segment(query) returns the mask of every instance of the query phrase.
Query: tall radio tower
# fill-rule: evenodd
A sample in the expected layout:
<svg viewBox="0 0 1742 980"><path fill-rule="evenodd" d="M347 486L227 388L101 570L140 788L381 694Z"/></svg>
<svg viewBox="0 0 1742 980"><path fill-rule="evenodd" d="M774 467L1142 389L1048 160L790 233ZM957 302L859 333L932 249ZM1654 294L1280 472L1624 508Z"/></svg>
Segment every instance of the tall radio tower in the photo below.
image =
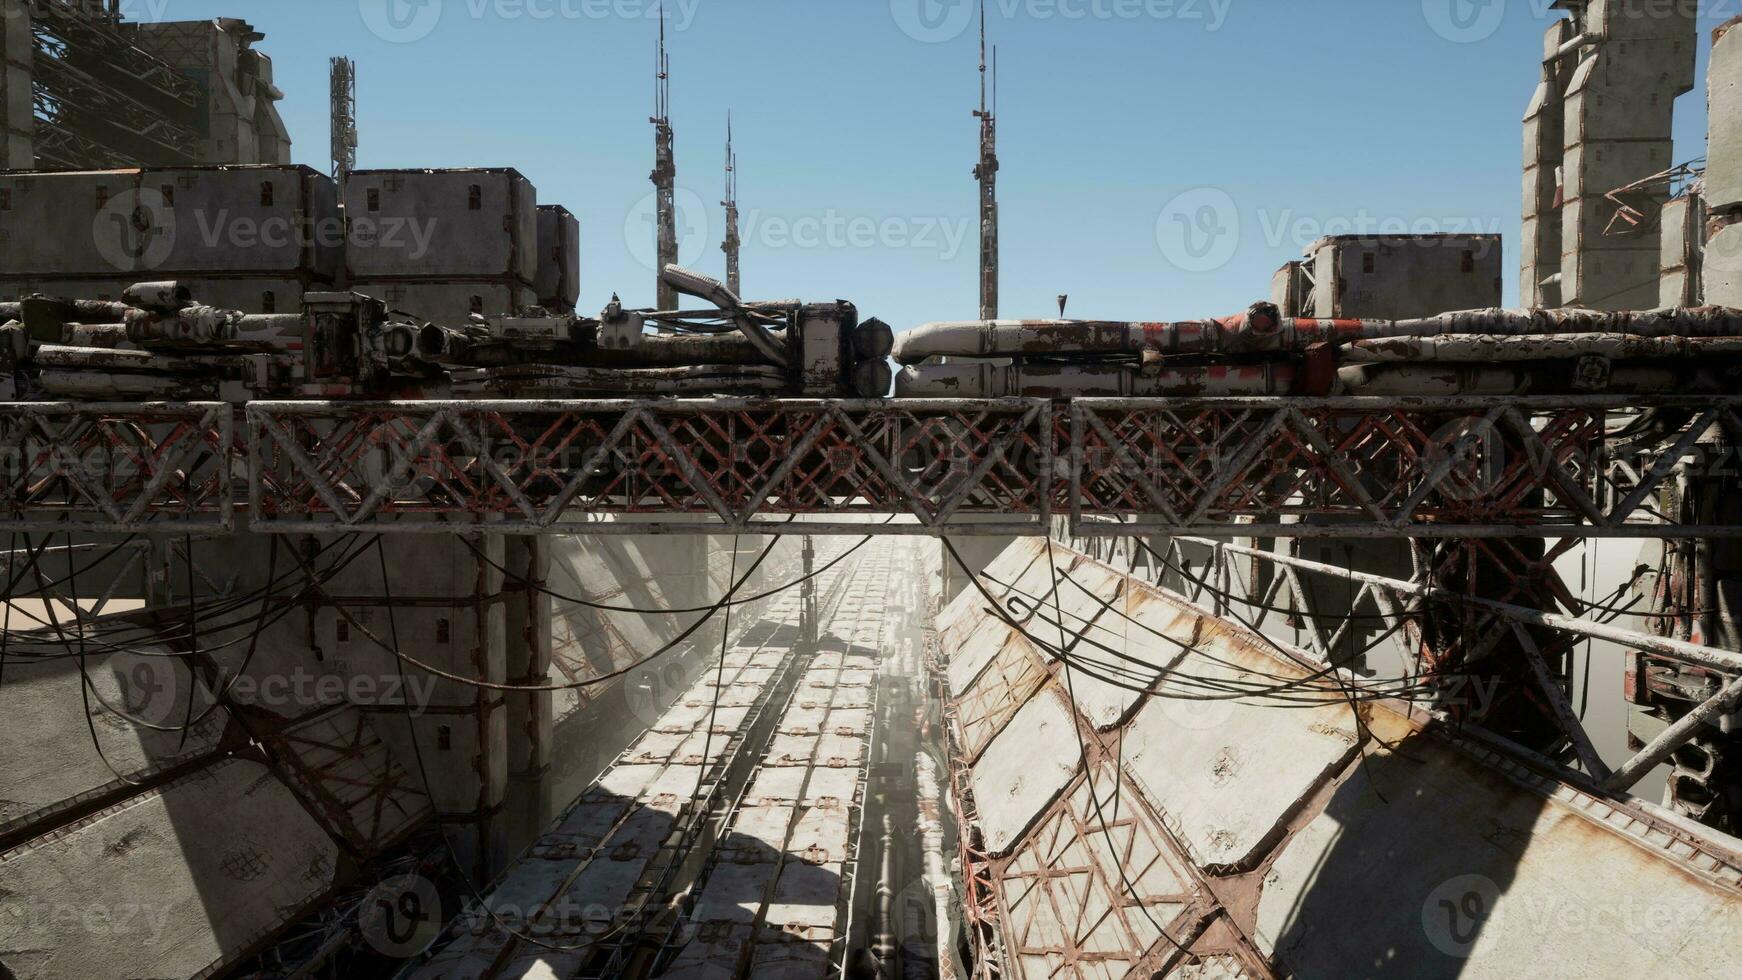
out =
<svg viewBox="0 0 1742 980"><path fill-rule="evenodd" d="M664 283L660 273L666 266L678 262L675 204L675 176L674 135L669 116L670 96L670 75L665 43L665 21L662 4L660 12L660 26L656 62L656 96L655 115L650 119L656 130L656 165L650 177L656 187L657 231L657 262L660 271L656 271L657 307L662 310L674 310L678 304L677 291Z"/></svg>
<svg viewBox="0 0 1742 980"><path fill-rule="evenodd" d="M355 168L358 143L356 86L357 80L355 63L350 58L336 57L331 60L331 174L337 186L339 200L344 201L344 189L349 175Z"/></svg>
<svg viewBox="0 0 1742 980"><path fill-rule="evenodd" d="M726 174L725 197L722 203L725 209L725 237L722 248L726 256L727 285L734 295L742 296L740 258L741 241L739 233L739 213L737 197L737 162L733 145L731 117L729 112L726 148Z"/></svg>
<svg viewBox="0 0 1742 980"><path fill-rule="evenodd" d="M979 160L973 173L980 186L980 319L997 320L999 303L999 219L996 184L999 167L996 144L996 47L993 48L990 78L991 102L988 102L988 71L984 0L982 0L980 15L980 62L981 90L980 107L974 114L981 122L981 132Z"/></svg>

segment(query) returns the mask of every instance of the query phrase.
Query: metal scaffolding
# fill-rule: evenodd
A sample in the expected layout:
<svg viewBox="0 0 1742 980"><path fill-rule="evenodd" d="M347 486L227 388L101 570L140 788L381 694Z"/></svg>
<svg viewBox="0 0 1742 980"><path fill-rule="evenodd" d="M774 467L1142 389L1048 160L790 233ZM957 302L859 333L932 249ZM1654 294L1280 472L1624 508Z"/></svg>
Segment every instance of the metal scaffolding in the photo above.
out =
<svg viewBox="0 0 1742 980"><path fill-rule="evenodd" d="M1294 398L870 401L755 400L583 401L253 402L240 412L216 403L170 405L49 403L0 405L0 529L128 532L235 529L295 533L365 530L389 533L834 533L1042 535L1056 516L1082 536L1193 535L1216 538L1742 538L1742 526L1684 523L1657 510L1657 497L1681 467L1729 466L1715 432L1742 433L1742 399L1570 396L1547 398ZM1649 411L1662 423L1648 439L1623 427ZM621 524L624 514L654 518L654 523Z"/></svg>

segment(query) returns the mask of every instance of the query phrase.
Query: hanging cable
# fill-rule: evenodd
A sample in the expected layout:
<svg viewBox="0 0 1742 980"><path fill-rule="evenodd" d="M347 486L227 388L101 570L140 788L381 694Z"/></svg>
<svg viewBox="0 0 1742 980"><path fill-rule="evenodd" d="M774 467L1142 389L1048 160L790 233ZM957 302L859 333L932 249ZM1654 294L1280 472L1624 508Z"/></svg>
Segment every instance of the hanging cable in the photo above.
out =
<svg viewBox="0 0 1742 980"><path fill-rule="evenodd" d="M1069 718L1078 742L1081 762L1090 799L1095 811L1104 840L1112 845L1113 839L1095 784L1085 739L1075 709ZM1186 947L1176 940L1156 921L1131 880L1123 861L1114 861L1127 894L1154 930L1176 950L1183 954L1187 953ZM1053 600L1059 615L1060 648L1065 646L1063 621L1064 613L1059 594L1056 563L1053 558L1052 540L1049 534L1046 539L1047 559L1053 582ZM1063 666L1069 696L1073 707L1079 703L1076 698L1071 665L1067 660Z"/></svg>
<svg viewBox="0 0 1742 980"><path fill-rule="evenodd" d="M684 615L711 612L722 606L718 604L686 608L654 609L610 605L558 592L514 572L494 561L469 541L461 537L460 542L474 553L477 558L518 583L559 601L599 611L646 615ZM838 556L819 569L778 587L755 595L729 600L723 607L746 605L772 597L827 573L851 555L850 550ZM892 517L882 523L887 524L893 521Z"/></svg>
<svg viewBox="0 0 1742 980"><path fill-rule="evenodd" d="M704 749L698 771L696 788L692 796L694 800L700 800L705 779L710 764L711 744L721 696L730 635L730 627L732 607L724 604L723 624L720 645L720 653L709 713L708 725L704 741ZM732 552L728 581L735 581L740 536L734 534Z"/></svg>
<svg viewBox="0 0 1742 980"><path fill-rule="evenodd" d="M710 612L685 629L674 639L647 656L621 669L581 681L548 685L515 685L499 684L466 677L442 670L410 656L396 646L389 644L353 617L342 605L334 604L337 612L352 628L356 629L371 643L416 668L439 678L470 686L493 690L512 691L560 691L584 689L627 675L679 647L713 617L748 581L755 572L767 559L778 542L776 537L761 553L753 565ZM315 584L312 573L308 576L312 586L330 601L322 586ZM293 553L293 557L309 572L305 559ZM863 547L873 536L867 535L853 550Z"/></svg>

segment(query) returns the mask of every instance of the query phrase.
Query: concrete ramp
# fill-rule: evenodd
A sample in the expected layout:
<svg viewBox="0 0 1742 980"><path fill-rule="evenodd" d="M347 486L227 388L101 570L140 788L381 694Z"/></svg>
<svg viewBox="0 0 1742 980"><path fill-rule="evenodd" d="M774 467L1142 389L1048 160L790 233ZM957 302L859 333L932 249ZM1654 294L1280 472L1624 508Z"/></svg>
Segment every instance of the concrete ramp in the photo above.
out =
<svg viewBox="0 0 1742 980"><path fill-rule="evenodd" d="M1602 798L1479 738L1435 728L1407 703L1367 698L1357 713L1345 688L1302 651L1283 647L1056 544L1035 540L1013 544L984 574L987 594L968 588L938 616L952 754L967 847L970 912L996 924L982 955L999 958L1011 977L1213 977L1742 977L1742 860L1738 844L1635 800ZM1045 648L1065 648L1069 669Z"/></svg>
<svg viewBox="0 0 1742 980"><path fill-rule="evenodd" d="M211 975L269 936L287 920L324 897L333 884L341 851L291 791L263 765L233 758L135 797L0 856L0 959L9 978L196 977Z"/></svg>

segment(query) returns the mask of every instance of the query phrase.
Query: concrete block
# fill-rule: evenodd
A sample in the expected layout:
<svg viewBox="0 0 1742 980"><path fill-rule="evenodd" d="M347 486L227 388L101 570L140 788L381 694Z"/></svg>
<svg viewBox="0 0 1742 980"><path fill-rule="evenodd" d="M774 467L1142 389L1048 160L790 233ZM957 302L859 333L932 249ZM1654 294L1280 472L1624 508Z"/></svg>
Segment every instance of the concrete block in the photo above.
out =
<svg viewBox="0 0 1742 980"><path fill-rule="evenodd" d="M141 189L156 189L175 216L173 244L157 268L178 272L243 273L274 273L332 281L340 272L344 240L334 181L306 166L238 166L145 170L140 177Z"/></svg>
<svg viewBox="0 0 1742 980"><path fill-rule="evenodd" d="M346 260L353 279L498 279L531 285L536 279L539 261L536 192L531 182L512 169L487 170L361 170L352 172L346 184L346 209L352 232Z"/></svg>
<svg viewBox="0 0 1742 980"><path fill-rule="evenodd" d="M1592 250L1580 253L1570 251L1563 257L1563 280L1561 286L1564 306L1609 310L1641 310L1655 308L1660 288L1659 249L1655 242L1644 248Z"/></svg>
<svg viewBox="0 0 1742 980"><path fill-rule="evenodd" d="M1666 307L1689 307L1701 305L1701 267L1707 212L1699 195L1689 194L1668 203L1664 208L1661 221L1660 305Z"/></svg>
<svg viewBox="0 0 1742 980"><path fill-rule="evenodd" d="M1596 0L1587 7L1587 30L1615 41L1662 39L1692 43L1697 35L1698 0Z"/></svg>
<svg viewBox="0 0 1742 980"><path fill-rule="evenodd" d="M1575 145L1567 149L1565 167L1565 199L1599 199L1618 188L1663 172L1674 165L1672 146L1668 141L1647 141L1643 142L1600 142ZM1603 202L1611 214L1616 208L1611 202Z"/></svg>
<svg viewBox="0 0 1742 980"><path fill-rule="evenodd" d="M1303 284L1302 263L1297 261L1286 264L1273 275L1271 293L1271 300L1279 309L1284 317L1299 317L1302 297L1301 288Z"/></svg>
<svg viewBox="0 0 1742 980"><path fill-rule="evenodd" d="M1382 238L1337 237L1321 240L1308 251L1315 268L1315 312L1317 316L1394 319L1430 316L1449 311L1497 307L1502 301L1503 248L1499 235L1414 235Z"/></svg>
<svg viewBox="0 0 1742 980"><path fill-rule="evenodd" d="M330 606L316 610L316 641L323 652L325 666L346 680L346 699L359 704L397 704L406 695L428 707L463 707L473 705L480 696L498 697L471 685L434 676L400 659L367 637L363 628L389 644L396 629L400 648L408 656L450 674L497 683L506 682L505 611L501 605L464 605L459 602L449 608L399 606L392 609L391 626L387 606L346 606L349 621ZM399 680L402 666L406 680L402 685Z"/></svg>
<svg viewBox="0 0 1742 980"><path fill-rule="evenodd" d="M539 304L553 310L572 310L578 301L580 292L580 230L578 219L565 208L558 205L543 205L538 208L538 270L534 285Z"/></svg>
<svg viewBox="0 0 1742 980"><path fill-rule="evenodd" d="M499 705L480 709L478 713L406 715L402 712L372 715L372 724L395 758L402 759L415 774L419 765L411 741L411 732L415 731L430 784L423 787L420 777L412 780L426 791L438 814L472 816L495 807L505 799L508 773L504 763L507 744L506 709Z"/></svg>
<svg viewBox="0 0 1742 980"><path fill-rule="evenodd" d="M1713 45L1708 73L1708 157L1704 193L1707 202L1714 210L1742 206L1742 31L1731 30L1718 35Z"/></svg>
<svg viewBox="0 0 1742 980"><path fill-rule="evenodd" d="M1604 44L1598 53L1587 57L1575 71L1566 94L1566 147L1599 140L1670 139L1674 99L1693 88L1694 47L1691 41L1643 40Z"/></svg>
<svg viewBox="0 0 1742 980"><path fill-rule="evenodd" d="M1721 228L1708 240L1703 259L1704 302L1719 306L1742 307L1742 224L1733 224Z"/></svg>
<svg viewBox="0 0 1742 980"><path fill-rule="evenodd" d="M0 273L12 277L127 276L142 267L140 256L155 256L157 233L137 231L129 223L141 201L137 201L138 170L91 172L0 174L0 197L5 199L4 221L0 221ZM58 233L44 235L44 229L59 229Z"/></svg>
<svg viewBox="0 0 1742 980"><path fill-rule="evenodd" d="M536 293L531 286L518 282L483 281L410 282L401 280L368 280L352 282L352 290L384 300L393 308L410 314L422 320L444 324L463 324L473 315L510 315L537 303Z"/></svg>

